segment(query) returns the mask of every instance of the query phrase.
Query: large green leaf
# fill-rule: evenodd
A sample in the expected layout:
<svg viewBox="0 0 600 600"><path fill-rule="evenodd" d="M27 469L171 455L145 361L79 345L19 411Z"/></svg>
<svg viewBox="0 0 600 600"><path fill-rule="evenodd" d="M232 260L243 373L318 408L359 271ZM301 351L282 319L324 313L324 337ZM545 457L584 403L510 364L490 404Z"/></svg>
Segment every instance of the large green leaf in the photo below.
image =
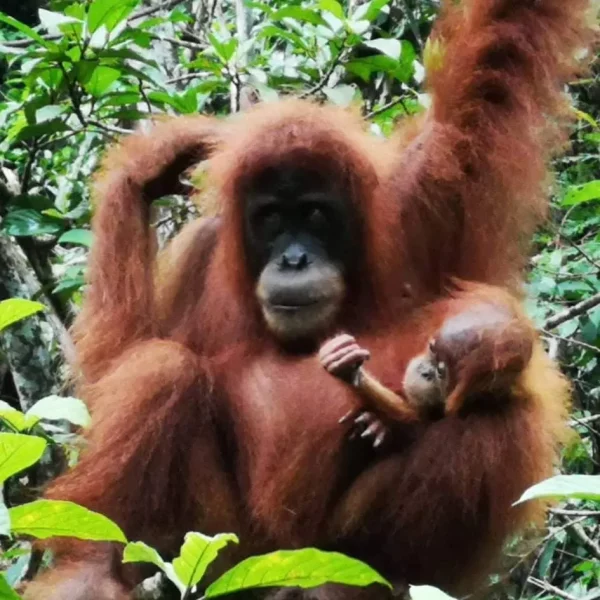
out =
<svg viewBox="0 0 600 600"><path fill-rule="evenodd" d="M23 23L4 13L0 12L0 21L5 23L13 27L31 39L36 41L46 48L54 50L58 49L57 45L44 39L41 35L31 28Z"/></svg>
<svg viewBox="0 0 600 600"><path fill-rule="evenodd" d="M163 571L165 571L166 564L157 551L143 542L130 542L124 547L122 563L140 563L140 562L153 564Z"/></svg>
<svg viewBox="0 0 600 600"><path fill-rule="evenodd" d="M565 195L561 203L564 206L573 206L594 200L600 199L600 180L593 180L582 185L572 186Z"/></svg>
<svg viewBox="0 0 600 600"><path fill-rule="evenodd" d="M523 502L534 499L549 498L575 498L589 500L600 501L600 475L560 475L548 479L531 487L525 491L517 503Z"/></svg>
<svg viewBox="0 0 600 600"><path fill-rule="evenodd" d="M366 586L376 583L392 588L391 584L372 568L360 561L338 553L320 551L312 548L302 550L280 551L246 559L228 571L207 588L205 598L217 597L237 591L268 587L291 587L312 588L328 583L336 583L357 586Z"/></svg>
<svg viewBox="0 0 600 600"><path fill-rule="evenodd" d="M287 18L295 19L301 22L307 22L316 25L325 25L326 23L322 16L316 11L298 6L289 5L291 6L286 6L274 12L270 18L274 21L278 21Z"/></svg>
<svg viewBox="0 0 600 600"><path fill-rule="evenodd" d="M20 209L9 212L6 216L2 224L2 228L9 234L17 237L21 236L25 237L46 234L54 234L60 232L64 225L58 220L52 219L32 209ZM48 122L41 125L31 127L50 127L53 122Z"/></svg>
<svg viewBox="0 0 600 600"><path fill-rule="evenodd" d="M42 303L20 298L12 298L6 300L0 301L0 332L7 327L15 323L41 311L46 308Z"/></svg>
<svg viewBox="0 0 600 600"><path fill-rule="evenodd" d="M18 432L21 432L29 429L35 425L39 420L37 417L33 416L34 417L27 416L22 412L14 408L4 401L0 401L0 418L6 422L13 429Z"/></svg>
<svg viewBox="0 0 600 600"><path fill-rule="evenodd" d="M29 409L26 414L27 417L36 417L37 419L60 420L66 420L81 427L85 427L89 426L91 418L85 404L79 399L72 397L52 395L40 400Z"/></svg>
<svg viewBox="0 0 600 600"><path fill-rule="evenodd" d="M81 229L71 229L60 236L57 242L62 244L66 243L84 246L89 248L92 244L93 236L91 230Z"/></svg>
<svg viewBox="0 0 600 600"><path fill-rule="evenodd" d="M0 600L20 600L21 597L13 590L7 581L4 575L0 573Z"/></svg>
<svg viewBox="0 0 600 600"><path fill-rule="evenodd" d="M36 463L42 456L48 443L42 438L35 436L26 435L11 433L0 433L0 483L19 472Z"/></svg>
<svg viewBox="0 0 600 600"><path fill-rule="evenodd" d="M186 534L184 543L181 548L180 554L173 562L173 568L178 578L186 588L190 588L196 585L203 577L208 567L217 557L220 551L230 543L239 543L238 537L234 534L218 534L213 537L196 532L191 532Z"/></svg>
<svg viewBox="0 0 600 600"><path fill-rule="evenodd" d="M40 539L46 539L52 537L72 537L80 539L98 541L112 541L126 543L125 535L117 525L105 516L68 501L50 500L39 500L9 509L13 534L20 535L28 535Z"/></svg>
<svg viewBox="0 0 600 600"><path fill-rule="evenodd" d="M87 92L96 97L100 97L118 80L121 75L121 71L111 67L100 65L95 68L89 76L83 85Z"/></svg>
<svg viewBox="0 0 600 600"><path fill-rule="evenodd" d="M402 45L400 41L393 39L378 38L376 39L364 42L364 45L377 50L383 54L395 60L399 60L402 50Z"/></svg>
<svg viewBox="0 0 600 600"><path fill-rule="evenodd" d="M101 26L105 26L108 31L110 31L131 13L138 3L139 0L94 0L89 7L87 20L89 31L93 33L97 29Z"/></svg>

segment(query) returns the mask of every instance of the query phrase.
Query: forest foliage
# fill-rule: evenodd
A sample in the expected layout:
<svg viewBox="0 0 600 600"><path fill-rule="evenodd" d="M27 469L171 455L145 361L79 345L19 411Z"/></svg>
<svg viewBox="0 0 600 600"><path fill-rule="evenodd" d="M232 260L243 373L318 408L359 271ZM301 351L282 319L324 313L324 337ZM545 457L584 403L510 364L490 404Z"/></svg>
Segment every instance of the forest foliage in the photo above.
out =
<svg viewBox="0 0 600 600"><path fill-rule="evenodd" d="M402 117L425 110L429 102L422 86L427 68L453 58L427 39L440 3L434 0L169 0L13 1L3 1L0 24L0 427L4 437L0 438L0 479L5 483L0 518L4 579L0 579L0 598L17 598L11 588L37 570L41 558L31 554L28 537L37 533L23 524L23 504L28 503L35 518L51 519L61 510L62 527L90 525L83 537L116 535L110 524L68 506L39 504L36 491L49 478L76 460L80 449L77 428L87 426L89 418L82 402L69 397L63 355L72 353L67 331L81 303L88 249L91 245L89 180L106 145L161 114L230 114L257 100L273 102L288 93L344 106L359 106L374 135L388 136ZM530 494L564 498L548 515L547 530L513 540L506 552L512 558L509 571L491 580L487 597L600 599L600 189L600 55L592 58L589 74L568 87L574 104L571 144L554 163L550 218L536 236L527 285L527 307L550 351L573 382L572 439L563 453L560 476ZM204 208L175 195L156 203L156 229L163 244ZM169 576L177 571L176 563L164 563L153 549L134 544L128 547L130 556L153 562ZM231 543L192 533L190 545Z"/></svg>

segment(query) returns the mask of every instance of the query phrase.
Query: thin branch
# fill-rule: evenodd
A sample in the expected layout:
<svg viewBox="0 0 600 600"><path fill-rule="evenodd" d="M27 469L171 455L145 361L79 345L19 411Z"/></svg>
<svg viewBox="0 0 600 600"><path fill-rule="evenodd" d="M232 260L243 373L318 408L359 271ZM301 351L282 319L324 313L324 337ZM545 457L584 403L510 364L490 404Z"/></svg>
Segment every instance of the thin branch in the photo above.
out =
<svg viewBox="0 0 600 600"><path fill-rule="evenodd" d="M600 560L600 544L591 539L580 524L572 526L572 530L582 543L590 552L595 558Z"/></svg>
<svg viewBox="0 0 600 600"><path fill-rule="evenodd" d="M127 135L133 133L133 130L105 124L95 120L88 120L88 124L94 126L107 132L119 135Z"/></svg>
<svg viewBox="0 0 600 600"><path fill-rule="evenodd" d="M561 232L560 228L555 226L551 228L554 229L554 233L561 239L563 240L575 250L587 261L592 265L600 272L600 263L599 263L585 251L573 240L568 236Z"/></svg>
<svg viewBox="0 0 600 600"><path fill-rule="evenodd" d="M569 338L563 337L546 330L542 329L540 331L545 335L549 336L556 340L559 340L565 343L575 345L583 348L587 350L595 353L600 354L600 348L573 338Z"/></svg>
<svg viewBox="0 0 600 600"><path fill-rule="evenodd" d="M153 6L140 11L129 17L128 22L142 18L146 17L162 10L168 10L180 4L185 0L171 0L166 2L159 5Z"/></svg>
<svg viewBox="0 0 600 600"><path fill-rule="evenodd" d="M402 104L404 107L405 97L401 97L393 100L389 102L381 107L370 112L365 115L364 119L370 119L381 114L399 104Z"/></svg>
<svg viewBox="0 0 600 600"><path fill-rule="evenodd" d="M600 516L600 511L590 510L563 509L556 508L550 508L549 511L550 513L562 516L577 517L583 516L584 517L596 517Z"/></svg>
<svg viewBox="0 0 600 600"><path fill-rule="evenodd" d="M557 596L566 600L580 600L576 597L555 586L543 580L538 579L533 576L528 577L528 581L537 587L552 593Z"/></svg>
<svg viewBox="0 0 600 600"><path fill-rule="evenodd" d="M547 319L542 328L548 330L553 329L565 322L571 319L586 313L600 304L600 292L574 305L568 309L559 313L548 319Z"/></svg>
<svg viewBox="0 0 600 600"><path fill-rule="evenodd" d="M174 84L187 81L204 76L204 73L197 72L195 73L190 73L169 79L164 83L169 84Z"/></svg>
<svg viewBox="0 0 600 600"><path fill-rule="evenodd" d="M150 36L157 41L161 41L169 43L173 45L189 49L197 50L201 51L206 50L207 46L202 44L197 43L183 40L162 35L150 33Z"/></svg>
<svg viewBox="0 0 600 600"><path fill-rule="evenodd" d="M592 415L585 417L572 417L569 422L569 426L574 427L577 425L580 425L585 427L591 432L595 433L595 429L589 425L600 420L600 415Z"/></svg>
<svg viewBox="0 0 600 600"><path fill-rule="evenodd" d="M345 47L345 41L344 39L342 48L319 81L316 85L299 95L299 98L303 99L318 93L324 88L335 69L342 61L346 54L347 50Z"/></svg>

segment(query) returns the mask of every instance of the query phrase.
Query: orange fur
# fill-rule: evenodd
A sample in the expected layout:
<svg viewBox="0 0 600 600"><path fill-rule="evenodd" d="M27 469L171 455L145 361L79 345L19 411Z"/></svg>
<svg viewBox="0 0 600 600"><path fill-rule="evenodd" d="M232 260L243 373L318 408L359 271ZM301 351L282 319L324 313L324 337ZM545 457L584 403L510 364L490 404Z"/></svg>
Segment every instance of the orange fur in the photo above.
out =
<svg viewBox="0 0 600 600"><path fill-rule="evenodd" d="M418 134L411 132L391 142L371 140L359 118L340 110L294 100L260 107L220 124L203 118L168 121L150 133L131 136L109 154L97 190L96 240L90 263L90 289L76 327L77 348L83 373L82 394L91 404L94 417L89 449L79 465L52 485L49 496L72 499L114 517L132 539L143 539L171 551L184 530L216 531L234 529L249 543L241 552L309 545L344 551L367 560L394 581L436 584L455 592L471 590L489 570L507 536L543 514L540 505L511 506L525 488L550 474L562 434L568 385L545 356L513 297L517 294L529 236L544 212L543 189L548 140L555 140L563 114L562 86L575 70L574 53L588 37L582 0L468 0L455 7L449 0L438 33L446 44L445 66L429 76L434 105ZM253 283L247 274L241 231L241 211L246 187L264 168L291 163L321 170L345 193L359 218L362 255L335 328L351 331L374 354L370 369L386 386L398 388L407 362L448 319L485 298L512 313L524 346L488 341L481 361L476 347L464 360L462 372L470 383L523 361L513 386L488 395L477 392L461 410L436 422L397 426L392 449L381 456L349 443L337 419L357 401L352 391L322 370L313 356L287 355L268 334L253 296ZM223 204L218 220L193 223L167 255L158 279L146 201L176 188L178 174L194 161L212 154L210 182ZM107 555L92 557L68 544L60 546L58 571L32 586L25 597L36 600L86 600L93 585L97 600L115 598L115 579L126 580L106 567ZM365 595L374 599L386 595L374 589ZM347 590L344 599L361 595Z"/></svg>

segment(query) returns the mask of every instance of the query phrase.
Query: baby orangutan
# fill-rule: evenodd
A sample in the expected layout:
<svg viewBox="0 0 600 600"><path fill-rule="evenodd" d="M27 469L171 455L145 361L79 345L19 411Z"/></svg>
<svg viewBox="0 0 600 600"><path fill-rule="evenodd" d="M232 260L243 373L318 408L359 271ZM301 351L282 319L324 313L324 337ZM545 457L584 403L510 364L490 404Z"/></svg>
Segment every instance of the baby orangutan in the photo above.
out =
<svg viewBox="0 0 600 600"><path fill-rule="evenodd" d="M346 334L340 334L323 344L319 351L319 359L323 367L330 373L350 383L356 387L365 403L364 407L353 409L343 416L340 423L353 419L359 427L367 426L360 435L364 438L373 437L373 447L379 447L386 437L387 428L378 415L388 416L392 420L403 422L414 422L431 415L437 409L442 413L448 389L448 366L436 356L433 340L429 342L425 351L411 359L406 369L402 385L403 392L401 396L385 386L362 365L370 356L369 351L361 347L353 336Z"/></svg>

